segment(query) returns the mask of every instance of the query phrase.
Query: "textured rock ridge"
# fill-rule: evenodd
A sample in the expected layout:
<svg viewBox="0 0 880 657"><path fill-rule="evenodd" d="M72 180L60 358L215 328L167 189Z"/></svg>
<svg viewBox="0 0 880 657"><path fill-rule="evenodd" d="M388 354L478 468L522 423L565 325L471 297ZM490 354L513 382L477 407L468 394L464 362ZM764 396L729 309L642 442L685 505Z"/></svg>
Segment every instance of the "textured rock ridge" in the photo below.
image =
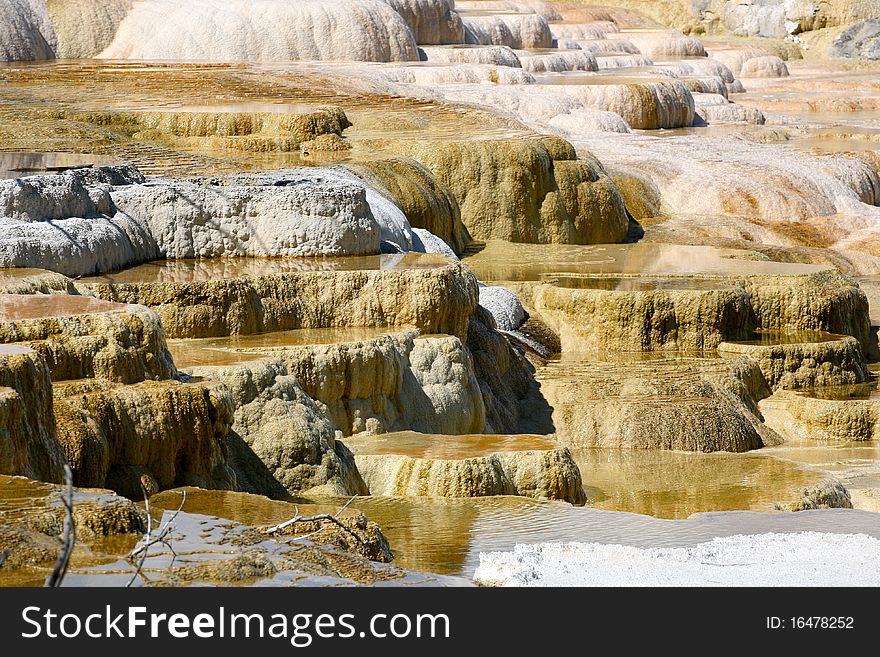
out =
<svg viewBox="0 0 880 657"><path fill-rule="evenodd" d="M417 160L433 173L439 182L450 190L460 205L462 222L475 239L505 239L510 241L540 243L612 243L624 240L629 226L622 197L597 160L578 159L571 145L561 139L549 137L544 139L518 140L486 140L463 142L397 142L392 147L394 151Z"/></svg>
<svg viewBox="0 0 880 657"><path fill-rule="evenodd" d="M65 457L56 437L52 401L52 388L49 370L41 357L34 351L25 347L0 345L0 473L10 475L21 475L44 481L62 482Z"/></svg>
<svg viewBox="0 0 880 657"><path fill-rule="evenodd" d="M774 389L793 389L860 384L866 382L870 377L865 358L857 340L849 336L844 337L827 335L817 337L815 342L797 343L794 336L788 344L773 344L771 339L765 344L722 343L717 349L722 356L749 356L757 361L769 385Z"/></svg>
<svg viewBox="0 0 880 657"><path fill-rule="evenodd" d="M33 349L41 355L49 368L53 381L61 381L88 378L97 378L124 383L134 383L149 379L167 379L177 377L158 316L147 308L102 302L89 297L58 295L0 295L0 343L19 343Z"/></svg>
<svg viewBox="0 0 880 657"><path fill-rule="evenodd" d="M174 381L148 382L127 386L120 386L94 381L57 385L55 402L59 439L67 454L77 485L112 489L129 498L140 499L142 484L149 493L182 485L192 485L204 488L235 489L235 475L228 466L224 440L232 422L233 400L228 391L197 384L182 384Z"/></svg>
<svg viewBox="0 0 880 657"><path fill-rule="evenodd" d="M472 274L461 265L451 263L442 256L416 254L416 263L425 262L426 268L404 269L379 269L310 271L282 270L274 274L271 265L260 273L261 263L255 263L258 274L250 276L232 273L225 276L214 267L204 280L175 280L175 266L168 265L169 281L117 282L91 278L82 284L99 297L112 301L145 305L158 312L168 337L187 338L250 334L301 328L350 327L415 327L427 334L438 333L463 336L471 313L478 300L477 284ZM442 305L425 303L423 299L445 299ZM371 267L381 266L378 257ZM414 256L401 256L404 262Z"/></svg>
<svg viewBox="0 0 880 657"><path fill-rule="evenodd" d="M499 453L488 456L454 460L419 459L403 456L358 455L356 461L373 495L447 497L477 497L497 495L517 495L542 499L558 499L581 504L585 498L578 468L567 448L557 450Z"/></svg>
<svg viewBox="0 0 880 657"><path fill-rule="evenodd" d="M142 224L127 215L117 213L110 196L110 185L144 181L139 173L131 168L70 171L60 176L40 176L0 181L0 267L31 267L52 270L72 277L108 271L158 257L159 251L152 237Z"/></svg>

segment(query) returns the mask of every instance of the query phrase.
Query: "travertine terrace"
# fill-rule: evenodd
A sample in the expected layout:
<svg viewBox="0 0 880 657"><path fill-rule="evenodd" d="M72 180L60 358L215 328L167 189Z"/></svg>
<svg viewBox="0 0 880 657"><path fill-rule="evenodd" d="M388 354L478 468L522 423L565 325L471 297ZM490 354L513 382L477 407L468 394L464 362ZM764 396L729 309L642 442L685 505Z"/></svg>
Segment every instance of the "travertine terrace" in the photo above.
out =
<svg viewBox="0 0 880 657"><path fill-rule="evenodd" d="M523 0L75 1L6 0L0 10L0 550L16 545L0 583L38 583L54 558L65 464L71 467L86 542L70 576L81 584L124 583L132 569L99 539L111 536L128 551L144 528L144 494L157 518L187 491L180 538L196 557L186 569L147 568L137 584L450 582L437 574L420 580L408 570L472 575L474 535L503 550L537 517L534 541L577 540L597 508L679 519L701 511L796 511L854 506L847 528L876 521L880 467L880 393L876 390L880 312L880 75L875 2L732 2ZM340 527L318 524L267 533L300 503L338 508L353 498ZM259 550L213 563L210 554L256 530Z"/></svg>

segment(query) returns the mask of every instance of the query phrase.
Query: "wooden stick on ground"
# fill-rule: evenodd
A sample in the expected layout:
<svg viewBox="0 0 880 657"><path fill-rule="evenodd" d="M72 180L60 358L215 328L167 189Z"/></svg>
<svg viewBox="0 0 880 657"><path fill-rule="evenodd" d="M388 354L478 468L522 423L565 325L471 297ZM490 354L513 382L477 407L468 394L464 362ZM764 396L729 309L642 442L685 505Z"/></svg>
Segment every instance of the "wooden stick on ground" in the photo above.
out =
<svg viewBox="0 0 880 657"><path fill-rule="evenodd" d="M182 499L178 508L165 524L159 527L157 534L153 537L152 528L152 518L148 492L142 487L145 500L145 505L147 516L147 529L142 542L132 550L126 558L130 560L139 555L140 557L135 571L126 586L127 588L132 586L139 576L142 576L142 569L147 558L150 547L157 544L161 544L168 548L173 556L171 566L178 556L171 544L169 535L173 529L174 522L185 505L186 499L186 491L181 491Z"/></svg>
<svg viewBox="0 0 880 657"><path fill-rule="evenodd" d="M76 539L75 524L73 516L73 479L70 467L65 465L66 492L62 498L62 502L65 508L65 518L63 527L62 546L53 571L45 581L44 587L60 587L66 574L71 556L74 548Z"/></svg>
<svg viewBox="0 0 880 657"><path fill-rule="evenodd" d="M266 533L273 534L293 525L299 523L326 521L330 522L338 526L357 540L362 547L366 547L365 541L349 527L339 520L338 516L350 506L357 496L353 496L350 500L333 515L327 514L322 514L306 517L300 515L297 507L295 516L288 520L266 530ZM300 540L306 539L322 531L323 528L304 536L295 539Z"/></svg>

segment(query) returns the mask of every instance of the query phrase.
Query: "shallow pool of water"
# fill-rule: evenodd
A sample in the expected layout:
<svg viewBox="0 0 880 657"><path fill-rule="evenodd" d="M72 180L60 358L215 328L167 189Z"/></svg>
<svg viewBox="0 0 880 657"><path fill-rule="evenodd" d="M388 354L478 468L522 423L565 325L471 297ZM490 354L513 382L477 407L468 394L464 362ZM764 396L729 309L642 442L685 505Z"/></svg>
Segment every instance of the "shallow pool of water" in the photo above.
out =
<svg viewBox="0 0 880 657"><path fill-rule="evenodd" d="M871 488L880 488L880 441L869 441L835 445L818 445L814 443L799 445L789 444L765 450L768 456L778 459L783 459L831 473L838 478L851 490ZM878 515L878 524L880 524L880 515Z"/></svg>
<svg viewBox="0 0 880 657"><path fill-rule="evenodd" d="M478 564L479 552L510 550L515 544L566 541L617 543L648 547L692 545L718 536L775 531L827 531L880 534L880 525L875 514L857 511L835 510L789 513L738 512L702 514L687 520L675 520L582 507L576 507L560 502L544 502L523 498L497 497L472 500L435 500L419 498L364 498L356 501L356 506L381 525L395 552L397 564L407 568L450 574L471 575Z"/></svg>
<svg viewBox="0 0 880 657"><path fill-rule="evenodd" d="M168 347L177 368L228 365L257 360L271 355L273 351L287 347L335 344L364 341L381 337L390 334L389 329L375 328L324 328L322 329L300 329L251 335L236 335L218 338L190 339L176 339L168 340Z"/></svg>
<svg viewBox="0 0 880 657"><path fill-rule="evenodd" d="M81 315L124 311L129 307L125 304L115 303L90 297L71 295L24 295L0 294L0 321L10 321L56 317L67 317Z"/></svg>
<svg viewBox="0 0 880 657"><path fill-rule="evenodd" d="M458 460L486 456L494 453L536 450L551 450L559 447L552 438L545 436L522 434L518 435L494 435L490 434L450 435L423 434L411 431L406 431L372 436L347 438L344 442L355 454L376 455L403 455L415 458L446 460Z"/></svg>
<svg viewBox="0 0 880 657"><path fill-rule="evenodd" d="M775 513L773 505L797 500L801 489L819 483L830 470L850 484L861 475L863 485L876 469L879 445L844 448L780 447L747 454L701 454L661 451L583 450L574 453L583 475L591 506L578 508L565 503L514 497L455 499L361 497L351 504L381 526L395 553L395 563L405 568L441 573L470 575L476 567L480 551L509 550L517 543L560 541L612 542L647 547L690 545L718 536L775 531L824 531L866 533L880 537L880 516L858 511L835 510ZM330 499L273 501L261 497L218 491L189 490L185 511L214 515L254 525L273 525L292 517L298 510L300 514L333 513L348 500ZM172 490L152 497L153 509L177 509L181 497Z"/></svg>
<svg viewBox="0 0 880 657"><path fill-rule="evenodd" d="M86 154L56 152L0 152L0 179L11 179L37 175L56 174L73 169L88 168L105 165L120 164L115 158Z"/></svg>
<svg viewBox="0 0 880 657"><path fill-rule="evenodd" d="M729 341L730 344L753 346L770 347L778 345L809 344L814 344L826 342L838 342L848 337L820 331L757 331L750 340L734 341Z"/></svg>
<svg viewBox="0 0 880 657"><path fill-rule="evenodd" d="M824 477L822 472L791 462L781 460L759 453L740 454L718 453L707 454L658 450L615 450L593 449L572 452L580 468L591 506L608 510L624 511L664 518L686 518L697 512L740 510L773 511L776 505L796 501L799 490L819 483Z"/></svg>
<svg viewBox="0 0 880 657"><path fill-rule="evenodd" d="M561 273L582 274L623 274L657 276L717 275L722 276L772 275L797 275L821 271L828 268L816 265L784 263L755 259L749 252L701 246L687 246L653 243L584 246L519 244L500 241L489 241L481 251L465 258L465 262L482 281L540 281L548 275Z"/></svg>
<svg viewBox="0 0 880 657"><path fill-rule="evenodd" d="M449 265L450 261L444 256L436 254L407 253L370 256L361 256L330 258L230 258L169 260L152 262L114 273L83 279L87 283L131 284L142 283L180 283L227 279L240 279L288 273L315 271L360 271L433 269Z"/></svg>
<svg viewBox="0 0 880 657"><path fill-rule="evenodd" d="M841 401L854 400L880 400L880 385L876 378L875 380L860 384L833 386L800 391L798 394L808 397L818 399Z"/></svg>
<svg viewBox="0 0 880 657"><path fill-rule="evenodd" d="M735 284L731 282L712 279L699 279L677 278L666 279L650 278L625 278L592 276L588 277L561 274L557 276L548 276L545 281L559 287L571 289L585 289L627 292L650 291L672 291L717 290L730 288Z"/></svg>

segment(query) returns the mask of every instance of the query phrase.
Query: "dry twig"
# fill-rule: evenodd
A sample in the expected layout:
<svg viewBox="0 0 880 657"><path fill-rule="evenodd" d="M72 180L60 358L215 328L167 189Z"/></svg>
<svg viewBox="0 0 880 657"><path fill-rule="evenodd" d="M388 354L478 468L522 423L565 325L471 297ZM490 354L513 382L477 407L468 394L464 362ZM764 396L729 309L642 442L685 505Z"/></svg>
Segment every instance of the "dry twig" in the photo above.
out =
<svg viewBox="0 0 880 657"><path fill-rule="evenodd" d="M149 549L154 545L160 544L165 546L173 555L170 567L178 556L170 543L170 534L173 530L173 524L186 503L186 491L181 491L182 499L178 508L165 524L159 527L154 537L152 530L152 518L148 492L141 486L144 495L147 518L147 528L144 538L125 558L131 560L140 555L136 569L125 588L131 587L138 577L142 575L142 569L147 558Z"/></svg>
<svg viewBox="0 0 880 657"><path fill-rule="evenodd" d="M66 494L61 498L65 509L65 517L63 528L62 546L53 571L45 581L44 587L60 587L66 574L76 539L75 524L73 516L73 479L70 467L65 465Z"/></svg>
<svg viewBox="0 0 880 657"><path fill-rule="evenodd" d="M326 514L322 514L306 517L300 515L296 506L296 515L292 518L280 524L266 530L266 533L273 534L293 525L299 523L327 521L337 525L344 531L349 534L357 540L361 546L366 547L365 541L348 526L341 522L337 517L350 506L357 496L354 496L342 507L334 515ZM303 540L311 537L319 533L323 528L301 537L298 537L294 540Z"/></svg>

